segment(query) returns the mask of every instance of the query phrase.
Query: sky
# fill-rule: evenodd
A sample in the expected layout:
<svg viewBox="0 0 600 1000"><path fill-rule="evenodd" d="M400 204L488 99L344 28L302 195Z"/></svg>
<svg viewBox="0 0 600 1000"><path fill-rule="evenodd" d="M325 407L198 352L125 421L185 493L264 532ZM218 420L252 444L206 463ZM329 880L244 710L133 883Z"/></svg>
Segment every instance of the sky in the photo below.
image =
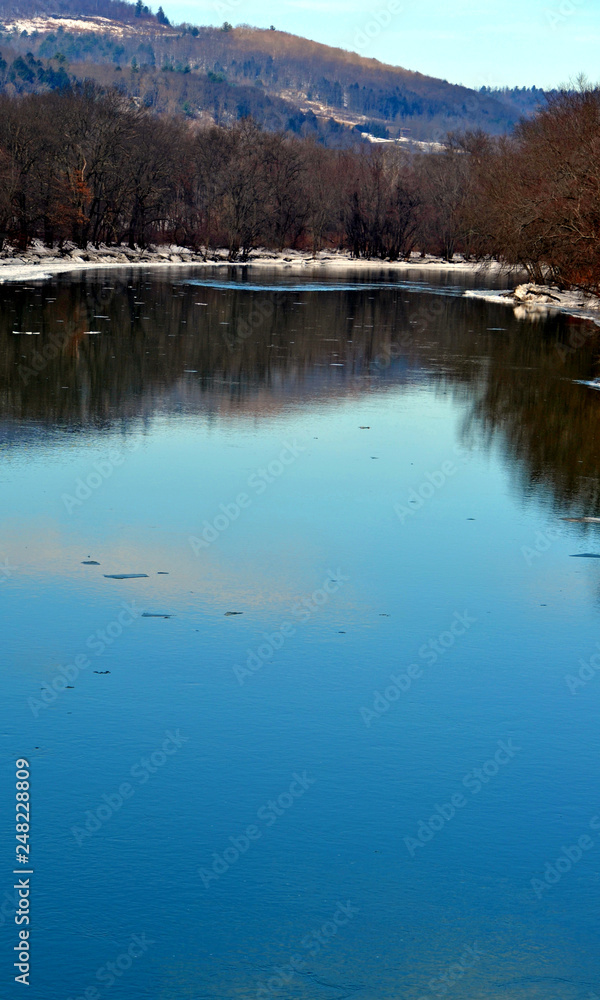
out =
<svg viewBox="0 0 600 1000"><path fill-rule="evenodd" d="M475 88L486 86L536 86L548 88L569 82L583 72L593 82L600 80L600 0L413 0L165 0L161 2L171 21L219 25L226 21L266 28L272 24L278 29L360 53L365 56Z"/></svg>

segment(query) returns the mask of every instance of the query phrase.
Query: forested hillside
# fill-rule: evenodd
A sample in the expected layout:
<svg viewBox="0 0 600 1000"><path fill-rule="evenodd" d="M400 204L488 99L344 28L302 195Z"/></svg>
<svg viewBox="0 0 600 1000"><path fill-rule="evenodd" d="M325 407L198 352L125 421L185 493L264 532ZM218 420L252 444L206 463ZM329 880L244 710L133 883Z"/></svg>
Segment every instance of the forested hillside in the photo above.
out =
<svg viewBox="0 0 600 1000"><path fill-rule="evenodd" d="M366 145L344 150L330 150L313 140L262 130L249 118L230 127L200 127L182 118L158 117L117 93L88 84L54 93L0 98L0 240L22 249L36 236L50 245L127 242L132 249L154 243L179 243L207 254L226 246L231 260L246 259L257 247L319 249L324 247L347 248L353 256L398 260L415 250L443 255L449 261L457 251L477 259L492 257L526 268L537 282L550 276L554 281L600 291L600 143L600 90L588 88L556 95L542 112L518 127L513 136L497 138L473 131L449 139L440 154L411 154L396 145Z"/></svg>
<svg viewBox="0 0 600 1000"><path fill-rule="evenodd" d="M378 139L441 140L450 129L481 128L493 135L508 132L523 114L531 113L544 96L537 89L512 91L471 90L278 31L224 24L222 29L172 24L161 7L155 14L140 0L134 5L118 0L6 0L0 4L0 53L0 87L4 93L32 93L64 86L65 82L89 79L134 97L137 103L154 111L227 124L251 115L266 127L314 136L332 146L345 146L367 134Z"/></svg>

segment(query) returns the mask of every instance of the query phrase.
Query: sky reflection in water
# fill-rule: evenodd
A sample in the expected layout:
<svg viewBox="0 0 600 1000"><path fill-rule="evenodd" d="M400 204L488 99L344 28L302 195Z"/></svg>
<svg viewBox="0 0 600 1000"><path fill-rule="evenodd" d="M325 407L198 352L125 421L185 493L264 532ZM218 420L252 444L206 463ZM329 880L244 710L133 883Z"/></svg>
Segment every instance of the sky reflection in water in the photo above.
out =
<svg viewBox="0 0 600 1000"><path fill-rule="evenodd" d="M94 986L101 998L415 998L443 994L443 977L453 965L456 997L583 998L600 988L595 919L599 879L598 717L600 682L593 673L582 688L565 681L598 651L598 567L595 559L569 557L598 551L597 528L560 519L598 514L599 398L578 380L596 377L596 340L587 327L564 318L519 323L509 310L459 298L470 277L439 278L451 296L394 284L384 272L318 291L314 274L284 293L271 276L209 278L153 272L82 277L21 290L2 287L0 389L2 432L0 559L9 561L2 588L4 655L3 789L11 796L13 759L25 755L33 764L33 998L78 998ZM553 885L543 882L545 867L586 833L594 843ZM90 661L48 705L40 699L59 670L81 656ZM108 984L106 969L143 933L152 943ZM61 352L36 372L34 362L58 333ZM4 812L6 872L12 863L12 814ZM16 938L11 916L1 927L8 954ZM574 330L585 333L581 347L564 355ZM493 768L500 741L515 750ZM105 574L148 575L121 582ZM116 807L124 781L132 793ZM162 752L168 731L179 741Z"/></svg>

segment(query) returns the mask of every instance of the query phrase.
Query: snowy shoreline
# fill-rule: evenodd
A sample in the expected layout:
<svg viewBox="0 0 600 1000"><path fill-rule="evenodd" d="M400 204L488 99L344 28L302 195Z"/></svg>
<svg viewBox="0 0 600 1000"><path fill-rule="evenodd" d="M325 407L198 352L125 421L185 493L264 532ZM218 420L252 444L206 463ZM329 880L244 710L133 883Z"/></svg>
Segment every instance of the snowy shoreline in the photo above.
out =
<svg viewBox="0 0 600 1000"><path fill-rule="evenodd" d="M540 319L550 314L564 313L593 323L600 327L600 299L592 295L574 291L562 291L553 286L544 286L530 283L518 285L513 291L481 290L465 290L464 297L482 300L490 303L511 306L517 319Z"/></svg>
<svg viewBox="0 0 600 1000"><path fill-rule="evenodd" d="M211 251L210 256L178 246L165 246L131 250L126 247L88 247L85 251L70 245L61 253L35 241L26 252L0 253L0 283L28 280L44 280L66 273L110 268L173 267L191 266L207 268L248 267L273 268L288 270L315 268L332 271L387 269L405 272L416 271L432 271L497 274L502 273L502 266L497 262L478 264L457 258L450 263L428 255L424 258L414 253L410 260L394 261L352 258L348 252L321 251L314 257L310 252L294 251L273 252L265 250L254 251L248 261L230 261L226 250Z"/></svg>
<svg viewBox="0 0 600 1000"><path fill-rule="evenodd" d="M293 250L278 252L255 250L248 261L230 261L226 250L211 251L210 256L175 245L132 250L127 247L88 246L85 251L69 243L60 251L47 247L39 241L33 241L31 247L23 253L8 249L0 252L0 284L49 280L58 275L119 268L179 268L192 266L208 269L229 267L272 269L292 272L313 269L326 273L346 273L350 271L391 270L407 275L411 272L468 273L475 275L499 275L509 273L508 269L497 261L475 262L465 260L458 255L451 262L429 255L412 254L410 260L393 261L354 258L346 251L324 250L313 256L310 252ZM517 319L530 319L554 313L565 313L600 325L600 299L580 292L562 292L553 287L519 284L514 290L466 289L463 296L512 307Z"/></svg>

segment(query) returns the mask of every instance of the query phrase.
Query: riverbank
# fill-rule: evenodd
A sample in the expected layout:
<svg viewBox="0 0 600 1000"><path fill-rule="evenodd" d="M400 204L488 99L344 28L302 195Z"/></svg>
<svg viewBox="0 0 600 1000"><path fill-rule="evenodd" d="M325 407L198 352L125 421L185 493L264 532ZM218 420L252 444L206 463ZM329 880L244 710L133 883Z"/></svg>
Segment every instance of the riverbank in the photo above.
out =
<svg viewBox="0 0 600 1000"><path fill-rule="evenodd" d="M492 303L512 306L517 319L541 319L549 314L564 313L591 321L600 327L600 298L575 291L562 291L554 286L542 286L529 283L519 285L513 290L500 291L492 290L465 290L465 297L480 299Z"/></svg>
<svg viewBox="0 0 600 1000"><path fill-rule="evenodd" d="M208 268L221 267L261 268L266 269L274 267L292 271L313 268L331 272L383 269L404 271L423 271L464 272L487 274L502 273L501 265L494 261L482 264L463 260L459 255L451 263L429 255L412 254L411 259L393 262L369 259L355 259L347 252L321 251L314 257L311 252L290 250L279 252L263 250L254 251L247 262L230 262L227 250L211 251L209 255L174 245L132 250L127 247L88 247L85 251L67 243L61 251L47 247L35 240L27 251L19 252L8 249L0 253L0 283L28 280L44 280L63 273L128 266L136 268L152 266L169 267L196 266Z"/></svg>
<svg viewBox="0 0 600 1000"><path fill-rule="evenodd" d="M353 258L347 251L324 250L314 255L308 251L289 250L279 252L255 250L248 261L231 261L226 249L206 253L175 245L157 246L132 250L128 247L89 246L84 250L68 243L60 249L49 248L39 241L34 241L26 251L21 252L8 248L0 252L0 283L47 280L60 274L116 268L178 268L185 267L274 269L293 272L318 269L323 275L382 269L401 272L405 276L411 272L464 273L485 276L507 274L507 269L497 261L473 262L458 255L450 262L438 257L413 253L409 259L397 261ZM481 289L465 290L464 296L512 307L518 319L540 318L549 313L563 312L600 325L600 299L577 292L561 292L555 287L519 284L513 290Z"/></svg>

